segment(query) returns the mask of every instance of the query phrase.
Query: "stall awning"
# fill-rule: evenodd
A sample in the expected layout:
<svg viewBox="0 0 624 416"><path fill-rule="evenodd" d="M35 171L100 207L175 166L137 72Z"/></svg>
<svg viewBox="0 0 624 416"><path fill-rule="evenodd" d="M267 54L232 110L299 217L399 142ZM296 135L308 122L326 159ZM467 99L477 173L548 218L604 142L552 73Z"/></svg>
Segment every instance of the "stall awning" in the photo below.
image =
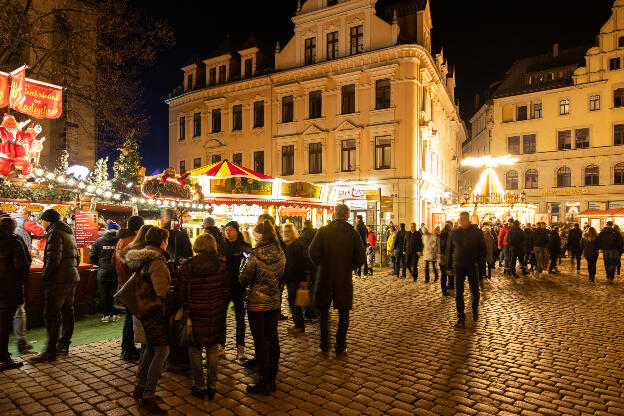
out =
<svg viewBox="0 0 624 416"><path fill-rule="evenodd" d="M624 217L624 208L615 208L609 209L604 210L598 209L589 209L582 212L577 216L582 217L611 217L620 216Z"/></svg>
<svg viewBox="0 0 624 416"><path fill-rule="evenodd" d="M249 198L216 197L212 198L209 197L204 199L204 202L210 203L216 205L245 205L249 206L253 205L264 206L268 206L299 207L305 210L307 207L333 210L333 206L320 203L304 202L293 200Z"/></svg>
<svg viewBox="0 0 624 416"><path fill-rule="evenodd" d="M210 165L187 171L190 176L195 176L204 175L217 178L238 177L246 177L254 179L265 180L273 179L272 177L259 173L247 168L231 163L227 159Z"/></svg>

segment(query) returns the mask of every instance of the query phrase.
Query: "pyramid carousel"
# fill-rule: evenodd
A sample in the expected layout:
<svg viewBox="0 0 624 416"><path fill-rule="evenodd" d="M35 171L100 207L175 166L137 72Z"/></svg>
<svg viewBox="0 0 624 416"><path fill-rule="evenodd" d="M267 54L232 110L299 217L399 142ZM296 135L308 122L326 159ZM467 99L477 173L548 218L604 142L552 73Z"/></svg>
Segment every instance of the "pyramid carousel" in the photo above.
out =
<svg viewBox="0 0 624 416"><path fill-rule="evenodd" d="M493 158L489 156L478 158L468 158L461 162L463 166L480 167L485 168L472 192L459 197L460 201L458 204L447 206L443 208L447 220L456 221L459 217L460 212L467 211L471 213L473 223L480 224L487 222L491 223L504 222L511 218L517 219L524 224L534 222L537 205L526 203L524 193L519 194L510 192L505 190L494 169L498 165L512 165L518 160L507 156Z"/></svg>

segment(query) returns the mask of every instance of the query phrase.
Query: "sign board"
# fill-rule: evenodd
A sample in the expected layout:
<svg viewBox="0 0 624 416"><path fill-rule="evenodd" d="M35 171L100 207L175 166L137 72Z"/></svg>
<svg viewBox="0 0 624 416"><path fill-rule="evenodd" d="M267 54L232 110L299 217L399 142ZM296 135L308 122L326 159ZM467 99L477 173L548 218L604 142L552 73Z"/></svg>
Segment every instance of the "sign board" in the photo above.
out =
<svg viewBox="0 0 624 416"><path fill-rule="evenodd" d="M147 197L156 197L175 198L187 200L192 200L192 195L191 188L187 185L182 185L177 181L173 179L168 179L163 182L160 178L153 178L145 181L142 186L142 193Z"/></svg>
<svg viewBox="0 0 624 416"><path fill-rule="evenodd" d="M380 199L380 190L378 189L374 190L365 190L364 193L368 201L379 201Z"/></svg>
<svg viewBox="0 0 624 416"><path fill-rule="evenodd" d="M366 201L354 200L349 200L345 201L345 203L352 211L355 210L365 210L367 209L367 205Z"/></svg>
<svg viewBox="0 0 624 416"><path fill-rule="evenodd" d="M75 236L77 248L84 248L92 246L98 237L98 215L97 211L78 210L75 214Z"/></svg>
<svg viewBox="0 0 624 416"><path fill-rule="evenodd" d="M393 210L393 197L391 196L381 196L380 201L380 211L383 212L392 212Z"/></svg>
<svg viewBox="0 0 624 416"><path fill-rule="evenodd" d="M366 199L366 197L364 189L359 187L350 187L348 188L337 188L337 200L362 199Z"/></svg>

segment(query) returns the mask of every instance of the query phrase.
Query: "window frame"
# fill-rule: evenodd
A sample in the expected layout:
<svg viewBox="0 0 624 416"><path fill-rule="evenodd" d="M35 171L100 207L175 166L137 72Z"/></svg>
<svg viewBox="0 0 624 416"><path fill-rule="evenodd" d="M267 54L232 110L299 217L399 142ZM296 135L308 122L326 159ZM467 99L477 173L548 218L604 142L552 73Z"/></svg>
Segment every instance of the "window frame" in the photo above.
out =
<svg viewBox="0 0 624 416"><path fill-rule="evenodd" d="M579 149L588 148L590 147L590 129L588 128L580 128L575 130L574 136L575 140L575 149ZM579 141L579 133L586 132L585 141L584 139L581 143ZM579 142L581 144L581 146L579 146Z"/></svg>
<svg viewBox="0 0 624 416"><path fill-rule="evenodd" d="M264 151L262 150L258 150L260 151L254 151L253 155L253 159L254 171L258 173L264 174L265 160L264 155Z"/></svg>
<svg viewBox="0 0 624 416"><path fill-rule="evenodd" d="M570 100L569 98L559 99L559 115L569 115L570 113Z"/></svg>
<svg viewBox="0 0 624 416"><path fill-rule="evenodd" d="M600 104L601 99L600 94L594 94L589 97L589 111L598 111L600 110L601 102Z"/></svg>
<svg viewBox="0 0 624 416"><path fill-rule="evenodd" d="M624 185L624 162L620 162L616 164L615 164L613 168L613 184L616 185Z"/></svg>
<svg viewBox="0 0 624 416"><path fill-rule="evenodd" d="M382 136L375 136L374 141L374 148L375 152L374 154L375 170L386 170L392 168L392 137L389 135L384 135ZM380 139L387 140L387 143L380 144L379 141ZM386 149L388 152L388 160L386 160Z"/></svg>
<svg viewBox="0 0 624 416"><path fill-rule="evenodd" d="M193 137L197 137L201 136L201 112L195 112L193 116Z"/></svg>
<svg viewBox="0 0 624 416"><path fill-rule="evenodd" d="M187 90L191 91L193 88L193 74L188 74L187 77Z"/></svg>
<svg viewBox="0 0 624 416"><path fill-rule="evenodd" d="M253 58L249 57L251 58L246 58L244 61L244 78L248 78L253 77Z"/></svg>
<svg viewBox="0 0 624 416"><path fill-rule="evenodd" d="M505 189L508 190L518 190L519 188L519 178L518 171L516 170L510 170L505 173ZM516 181L514 182L509 182L511 181Z"/></svg>
<svg viewBox="0 0 624 416"><path fill-rule="evenodd" d="M528 169L525 173L525 189L538 189L539 185L539 172L535 169ZM532 178L529 182L528 178L530 177ZM535 186L531 186L529 185L534 185Z"/></svg>
<svg viewBox="0 0 624 416"><path fill-rule="evenodd" d="M227 82L227 65L223 64L225 65L220 65L218 68L218 82L219 84Z"/></svg>
<svg viewBox="0 0 624 416"><path fill-rule="evenodd" d="M613 107L616 108L620 108L624 107L624 88L617 88L613 90Z"/></svg>
<svg viewBox="0 0 624 416"><path fill-rule="evenodd" d="M201 167L201 157L197 158L194 158L193 161L193 169L196 169Z"/></svg>
<svg viewBox="0 0 624 416"><path fill-rule="evenodd" d="M253 128L264 128L265 124L264 100L258 100L253 102Z"/></svg>
<svg viewBox="0 0 624 416"><path fill-rule="evenodd" d="M341 114L352 114L356 112L356 88L355 84L349 84L341 86ZM353 90L345 94L345 89L351 89Z"/></svg>
<svg viewBox="0 0 624 416"><path fill-rule="evenodd" d="M557 149L558 151L567 150L571 150L572 148L572 130L561 130L557 131ZM570 147L566 147L566 146L565 142L562 147L562 141L561 143L562 136L561 138L562 133L568 133L567 137L568 141L567 145Z"/></svg>
<svg viewBox="0 0 624 416"><path fill-rule="evenodd" d="M308 119L315 119L322 118L322 105L323 97L322 90L314 90L308 92ZM316 102L317 102L316 97L318 97L318 114L316 110L317 108ZM313 96L315 97L313 102Z"/></svg>
<svg viewBox="0 0 624 416"><path fill-rule="evenodd" d="M363 41L364 38L363 33L363 26L361 23L360 25L350 26L350 55L355 55L363 52L364 48Z"/></svg>
<svg viewBox="0 0 624 416"><path fill-rule="evenodd" d="M215 86L217 82L217 68L215 67L213 67L209 69L209 86Z"/></svg>
<svg viewBox="0 0 624 416"><path fill-rule="evenodd" d="M375 80L375 109L378 110L383 109L387 109L391 107L391 89L392 87L390 78L383 78ZM379 85L383 83L385 85Z"/></svg>
<svg viewBox="0 0 624 416"><path fill-rule="evenodd" d="M356 170L357 154L357 145L356 140L351 138L352 139L345 139L341 140L341 154L340 163L341 172L353 172ZM345 162L347 162L347 166L352 168L348 169L345 169ZM344 159L346 155L346 160Z"/></svg>
<svg viewBox="0 0 624 416"><path fill-rule="evenodd" d="M211 110L211 125L212 129L211 133L221 133L222 129L221 108L215 108Z"/></svg>
<svg viewBox="0 0 624 416"><path fill-rule="evenodd" d="M543 108L542 103L535 103L533 106L533 119L541 119L542 117ZM539 110L538 108L539 105Z"/></svg>
<svg viewBox="0 0 624 416"><path fill-rule="evenodd" d="M517 106L516 113L516 120L519 121L523 121L528 120L528 115L529 117L528 111L528 107L527 105L523 105L521 106ZM521 118L521 109L524 109L523 118Z"/></svg>
<svg viewBox="0 0 624 416"><path fill-rule="evenodd" d="M212 155L211 156L211 164L213 164L221 162L221 155L219 154L214 154Z"/></svg>
<svg viewBox="0 0 624 416"><path fill-rule="evenodd" d="M593 164L585 167L584 172L584 186L599 186L599 169L598 165Z"/></svg>
<svg viewBox="0 0 624 416"><path fill-rule="evenodd" d="M242 131L243 129L243 108L242 104L236 104L232 106L232 131Z"/></svg>
<svg viewBox="0 0 624 416"><path fill-rule="evenodd" d="M294 121L294 97L291 93L291 95L287 95L282 97L281 99L282 105L282 123L290 123ZM289 113L290 117L284 117ZM288 107L290 111L285 111ZM286 99L290 99L287 103Z"/></svg>
<svg viewBox="0 0 624 416"><path fill-rule="evenodd" d="M308 144L308 174L322 174L323 170L323 164L322 157L323 149L322 142L313 142ZM317 164L317 160L318 162L318 167Z"/></svg>
<svg viewBox="0 0 624 416"><path fill-rule="evenodd" d="M618 145L624 145L624 123L613 124L613 144L614 146Z"/></svg>
<svg viewBox="0 0 624 416"><path fill-rule="evenodd" d="M243 162L243 154L242 152L232 153L232 162L237 165L242 166ZM240 162L238 159L237 161L239 155L240 157Z"/></svg>
<svg viewBox="0 0 624 416"><path fill-rule="evenodd" d="M609 70L612 71L619 70L621 67L621 58L619 57L614 57L609 59Z"/></svg>
<svg viewBox="0 0 624 416"><path fill-rule="evenodd" d="M304 39L304 64L307 65L314 64L316 60L316 37L312 36Z"/></svg>
<svg viewBox="0 0 624 416"><path fill-rule="evenodd" d="M180 173L182 173L186 172L185 160L180 160L179 163Z"/></svg>
<svg viewBox="0 0 624 416"><path fill-rule="evenodd" d="M282 176L289 176L294 175L295 150L295 144L285 145L281 146L282 160Z"/></svg>
<svg viewBox="0 0 624 416"><path fill-rule="evenodd" d="M521 136L517 135L513 135L515 136L508 136L507 139L507 152L510 154L517 155L521 154ZM517 139L517 143L512 143L512 139ZM512 148L512 146L516 147L517 149L515 152Z"/></svg>
<svg viewBox="0 0 624 416"><path fill-rule="evenodd" d="M556 170L556 187L560 188L563 187L571 187L571 171L569 167L565 166L562 166ZM563 180L567 178L567 181Z"/></svg>
<svg viewBox="0 0 624 416"><path fill-rule="evenodd" d="M180 141L184 141L186 138L186 131L185 127L186 121L186 117L184 116L180 116L179 119L179 132L178 130L179 135L178 140Z"/></svg>
<svg viewBox="0 0 624 416"><path fill-rule="evenodd" d="M339 31L334 31L332 32L328 32L326 36L326 46L327 50L326 52L327 58L325 59L330 60L337 59L339 56Z"/></svg>
<svg viewBox="0 0 624 416"><path fill-rule="evenodd" d="M532 154L536 153L536 139L537 135L533 133L531 134L526 134L522 136L522 153L525 154ZM527 147L527 141L526 139L531 137L533 138L532 143L532 145L529 141L529 147Z"/></svg>

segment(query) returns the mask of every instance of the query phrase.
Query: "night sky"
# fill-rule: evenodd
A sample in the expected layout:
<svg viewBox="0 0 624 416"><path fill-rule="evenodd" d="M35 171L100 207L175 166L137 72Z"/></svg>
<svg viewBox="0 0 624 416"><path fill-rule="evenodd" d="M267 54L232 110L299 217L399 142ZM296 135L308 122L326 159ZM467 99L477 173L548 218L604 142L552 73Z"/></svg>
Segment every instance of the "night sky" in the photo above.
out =
<svg viewBox="0 0 624 416"><path fill-rule="evenodd" d="M479 1L430 0L434 30L432 35L435 54L442 47L450 65L456 67L457 85L456 94L459 99L462 116L467 125L473 112L473 96L504 77L505 72L516 59L551 52L553 43L559 43L560 50L593 42L601 27L611 15L612 0L552 0L492 3ZM136 0L135 5L146 8L148 14L167 19L175 34L176 46L160 55L158 64L144 71L143 79L146 87L145 102L151 118L150 129L140 148L148 174L168 166L168 107L164 101L175 87L183 82L180 68L192 54L205 56L228 35L236 45L242 44L251 34L274 45L277 39L283 47L292 34L293 25L290 19L294 14L297 0L238 1L188 0L168 1L154 0L149 2Z"/></svg>

